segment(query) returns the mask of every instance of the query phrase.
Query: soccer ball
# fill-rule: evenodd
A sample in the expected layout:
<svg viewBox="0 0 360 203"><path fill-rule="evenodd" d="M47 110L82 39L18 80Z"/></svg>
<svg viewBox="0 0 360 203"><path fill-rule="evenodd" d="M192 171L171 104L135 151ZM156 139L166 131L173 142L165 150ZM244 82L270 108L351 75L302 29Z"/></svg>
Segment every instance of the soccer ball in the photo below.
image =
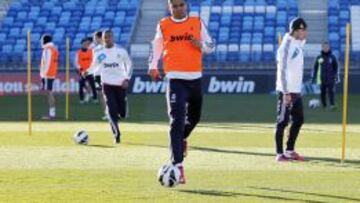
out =
<svg viewBox="0 0 360 203"><path fill-rule="evenodd" d="M313 108L314 109L320 107L320 103L319 99L311 99L309 102L308 106L310 107L308 108Z"/></svg>
<svg viewBox="0 0 360 203"><path fill-rule="evenodd" d="M89 140L89 137L86 131L85 130L81 130L77 132L74 135L74 140L76 144L78 144L87 145Z"/></svg>
<svg viewBox="0 0 360 203"><path fill-rule="evenodd" d="M180 178L180 171L178 168L171 164L165 164L167 165L163 165L159 170L158 175L158 180L162 186L167 187L174 187L179 184Z"/></svg>

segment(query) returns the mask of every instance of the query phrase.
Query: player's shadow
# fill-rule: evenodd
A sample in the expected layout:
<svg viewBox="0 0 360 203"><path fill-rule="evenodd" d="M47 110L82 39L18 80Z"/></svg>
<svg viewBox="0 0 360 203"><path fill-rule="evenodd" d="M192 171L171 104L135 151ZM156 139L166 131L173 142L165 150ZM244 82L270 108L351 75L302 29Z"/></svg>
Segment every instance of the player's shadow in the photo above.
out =
<svg viewBox="0 0 360 203"><path fill-rule="evenodd" d="M204 189L198 190L193 190L179 189L178 192L193 194L208 196L219 197L252 197L265 199L270 200L289 201L299 202L314 203L326 203L322 201L309 200L305 199L301 199L286 197L271 195L258 194L254 194L239 192L231 192L215 190L202 190Z"/></svg>
<svg viewBox="0 0 360 203"><path fill-rule="evenodd" d="M114 148L117 146L103 145L96 144L92 145L87 145L87 147L91 147L102 148Z"/></svg>
<svg viewBox="0 0 360 203"><path fill-rule="evenodd" d="M305 161L308 162L316 164L325 164L334 166L345 167L360 168L360 160L347 160L345 163L347 164L338 164L340 163L339 159L326 157L322 157L308 156L310 157L306 157ZM275 155L271 153L257 152L242 151L234 150L227 150L214 148L204 147L192 146L194 147L190 147L190 149L201 151L213 152L220 153L239 154L244 155L261 156L265 156L274 157Z"/></svg>
<svg viewBox="0 0 360 203"><path fill-rule="evenodd" d="M309 195L319 197L330 198L335 199L339 201L353 201L360 202L360 199L358 198L344 196L327 194L323 194L311 192L307 192L297 191L285 189L281 189L264 187L250 187L248 188L254 189L267 191L272 192L281 192L294 194Z"/></svg>
<svg viewBox="0 0 360 203"><path fill-rule="evenodd" d="M347 164L340 164L340 163L339 159L326 157L322 157L308 156L310 157L306 157L305 162L307 162L315 164L319 164L338 167L344 167L360 169L360 160L347 160L345 163ZM244 155L255 156L272 157L276 156L273 153L259 152L244 151L234 150L229 150L216 148L204 147L194 146L189 147L190 150L201 151L216 153L235 154ZM140 146L144 146L162 148L168 148L167 146L152 144L127 143L125 143L129 145Z"/></svg>

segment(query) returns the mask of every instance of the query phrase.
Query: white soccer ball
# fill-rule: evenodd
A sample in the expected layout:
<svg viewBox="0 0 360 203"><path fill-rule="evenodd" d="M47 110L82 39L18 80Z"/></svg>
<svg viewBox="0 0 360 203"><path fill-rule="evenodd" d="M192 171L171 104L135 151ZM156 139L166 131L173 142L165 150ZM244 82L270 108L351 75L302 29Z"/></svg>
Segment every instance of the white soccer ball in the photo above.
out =
<svg viewBox="0 0 360 203"><path fill-rule="evenodd" d="M89 137L88 133L84 130L81 130L77 132L74 135L74 140L76 144L78 144L87 145L89 141Z"/></svg>
<svg viewBox="0 0 360 203"><path fill-rule="evenodd" d="M159 170L158 175L158 180L162 186L167 187L174 187L179 184L180 178L180 171L178 168L171 164L165 164L167 165L163 165Z"/></svg>
<svg viewBox="0 0 360 203"><path fill-rule="evenodd" d="M312 109L319 108L320 107L320 103L319 99L311 99L308 104L309 108L314 108Z"/></svg>

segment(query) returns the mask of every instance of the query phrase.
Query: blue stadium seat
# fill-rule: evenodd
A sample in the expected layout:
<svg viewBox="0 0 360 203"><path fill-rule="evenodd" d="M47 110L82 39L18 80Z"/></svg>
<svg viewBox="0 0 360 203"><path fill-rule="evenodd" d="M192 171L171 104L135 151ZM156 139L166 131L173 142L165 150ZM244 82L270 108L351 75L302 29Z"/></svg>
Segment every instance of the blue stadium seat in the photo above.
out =
<svg viewBox="0 0 360 203"><path fill-rule="evenodd" d="M261 61L262 59L262 45L260 44L253 44L251 48L251 58L253 62L257 62L257 63Z"/></svg>
<svg viewBox="0 0 360 203"><path fill-rule="evenodd" d="M239 54L240 62L245 63L251 62L250 61L250 56L251 58L250 52L251 54L250 49L250 45L248 44L241 44L240 47L240 52Z"/></svg>
<svg viewBox="0 0 360 203"><path fill-rule="evenodd" d="M6 41L7 35L4 33L0 33L0 44L1 44Z"/></svg>
<svg viewBox="0 0 360 203"><path fill-rule="evenodd" d="M216 58L218 62L226 62L227 58L227 52L228 54L227 45L225 44L218 44L216 50Z"/></svg>

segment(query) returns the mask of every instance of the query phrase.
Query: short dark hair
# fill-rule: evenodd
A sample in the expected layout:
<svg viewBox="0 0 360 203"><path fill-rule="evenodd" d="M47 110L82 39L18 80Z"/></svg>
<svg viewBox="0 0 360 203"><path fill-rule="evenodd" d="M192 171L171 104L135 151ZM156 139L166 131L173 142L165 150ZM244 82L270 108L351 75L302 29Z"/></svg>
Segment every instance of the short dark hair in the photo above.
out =
<svg viewBox="0 0 360 203"><path fill-rule="evenodd" d="M90 37L86 37L81 40L81 44L83 44L85 42L92 42L92 38Z"/></svg>
<svg viewBox="0 0 360 203"><path fill-rule="evenodd" d="M168 4L172 4L173 2L173 0L168 0ZM187 0L182 0L186 3L187 3Z"/></svg>
<svg viewBox="0 0 360 203"><path fill-rule="evenodd" d="M52 36L49 34L44 34L41 38L41 43L44 45L50 42L52 42Z"/></svg>
<svg viewBox="0 0 360 203"><path fill-rule="evenodd" d="M107 29L102 32L102 36L104 37L106 33L110 33L113 34L112 30L111 29Z"/></svg>
<svg viewBox="0 0 360 203"><path fill-rule="evenodd" d="M304 19L300 17L295 17L297 18L292 19L289 26L290 33L292 33L297 30L302 29L307 29L307 24Z"/></svg>
<svg viewBox="0 0 360 203"><path fill-rule="evenodd" d="M96 37L101 38L103 33L102 31L96 31L95 34Z"/></svg>

